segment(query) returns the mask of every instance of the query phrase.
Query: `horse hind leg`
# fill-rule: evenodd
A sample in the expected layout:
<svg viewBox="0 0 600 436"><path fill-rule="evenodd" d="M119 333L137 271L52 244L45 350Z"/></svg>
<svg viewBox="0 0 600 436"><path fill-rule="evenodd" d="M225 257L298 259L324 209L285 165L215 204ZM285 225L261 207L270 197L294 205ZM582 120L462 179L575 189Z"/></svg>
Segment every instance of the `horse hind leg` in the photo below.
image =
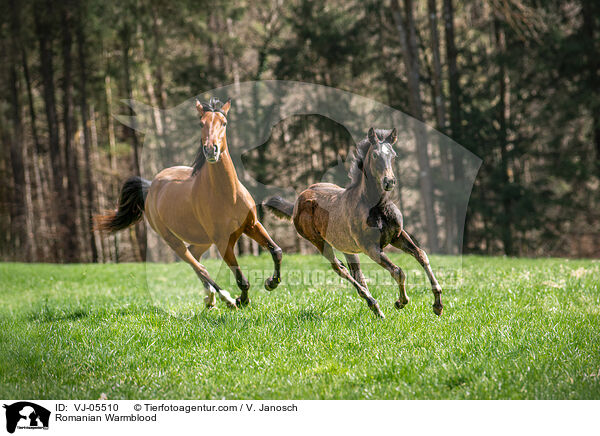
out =
<svg viewBox="0 0 600 436"><path fill-rule="evenodd" d="M431 284L434 297L433 312L440 317L443 311L443 306L441 298L442 289L434 275L429 263L428 255L414 243L406 231L402 230L399 236L392 243L392 245L413 256L421 265L425 271L428 278Z"/></svg>
<svg viewBox="0 0 600 436"><path fill-rule="evenodd" d="M366 301L370 310L378 317L385 318L385 316L381 310L377 301L372 297L364 280L364 275L361 283L352 276L348 270L336 256L331 245L323 240L322 245L321 253L330 263L334 271L341 277L349 281L356 288L359 295L362 298ZM318 249L320 245L315 244Z"/></svg>
<svg viewBox="0 0 600 436"><path fill-rule="evenodd" d="M176 253L181 258L188 263L192 267L203 284L207 292L209 297L214 293L231 308L237 308L235 300L232 299L230 295L226 290L222 289L213 281L205 267L201 264L197 260L183 242L174 235L169 230L161 234L167 243ZM204 301L209 303L213 301L210 297L207 301Z"/></svg>
<svg viewBox="0 0 600 436"><path fill-rule="evenodd" d="M344 253L350 272L356 281L357 281L365 288L367 288L366 280L364 275L361 269L359 257L357 254L352 254Z"/></svg>
<svg viewBox="0 0 600 436"><path fill-rule="evenodd" d="M368 288L365 277L361 269L359 257L357 254L351 254L345 253L345 257L352 276L363 288L368 290Z"/></svg>

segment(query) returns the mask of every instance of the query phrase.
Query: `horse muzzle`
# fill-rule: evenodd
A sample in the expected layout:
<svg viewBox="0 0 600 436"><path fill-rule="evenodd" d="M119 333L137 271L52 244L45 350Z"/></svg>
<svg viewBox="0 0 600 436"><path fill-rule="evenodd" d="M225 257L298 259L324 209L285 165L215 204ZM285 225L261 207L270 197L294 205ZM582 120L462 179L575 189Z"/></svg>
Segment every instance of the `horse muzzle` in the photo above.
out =
<svg viewBox="0 0 600 436"><path fill-rule="evenodd" d="M383 187L385 191L390 191L394 188L396 183L396 179L394 178L384 177L383 182Z"/></svg>
<svg viewBox="0 0 600 436"><path fill-rule="evenodd" d="M218 161L220 156L220 150L218 146L214 145L212 146L208 146L203 148L203 152L206 159L208 163L214 163Z"/></svg>

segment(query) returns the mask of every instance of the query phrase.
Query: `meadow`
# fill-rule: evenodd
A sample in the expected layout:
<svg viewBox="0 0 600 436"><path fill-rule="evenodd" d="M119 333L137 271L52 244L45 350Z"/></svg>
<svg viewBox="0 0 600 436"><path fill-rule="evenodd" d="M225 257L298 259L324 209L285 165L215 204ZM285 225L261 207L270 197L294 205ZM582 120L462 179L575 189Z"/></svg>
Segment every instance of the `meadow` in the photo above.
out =
<svg viewBox="0 0 600 436"><path fill-rule="evenodd" d="M441 318L432 314L432 295L414 259L391 253L391 259L409 271L410 304L399 312L392 306L397 296L396 286L371 279L372 290L387 318L377 320L353 290L341 282L320 256L285 255L283 283L272 293L262 289L263 271L271 271L270 255L239 258L244 270L250 272L252 305L233 312L218 301L216 309L206 311L199 281L186 264L93 264L71 265L0 263L0 397L8 399L96 399L103 395L110 399L571 399L600 399L600 260L534 259L465 256L457 272L458 257L430 256L434 271L440 271L445 309ZM206 267L231 294L239 295L229 272L215 260L205 260ZM316 272L294 280L286 271ZM376 267L365 265L368 277L376 277Z"/></svg>

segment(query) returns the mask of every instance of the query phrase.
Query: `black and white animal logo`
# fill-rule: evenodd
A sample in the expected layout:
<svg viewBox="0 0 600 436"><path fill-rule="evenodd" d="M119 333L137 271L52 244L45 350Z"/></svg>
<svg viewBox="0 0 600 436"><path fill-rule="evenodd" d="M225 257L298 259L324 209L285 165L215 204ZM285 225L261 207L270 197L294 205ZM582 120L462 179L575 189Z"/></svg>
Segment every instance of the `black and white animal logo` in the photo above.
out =
<svg viewBox="0 0 600 436"><path fill-rule="evenodd" d="M45 408L34 403L22 401L23 402L17 402L10 405L2 405L6 410L6 428L9 433L14 433L17 428L22 429L48 429L50 416L51 412Z"/></svg>

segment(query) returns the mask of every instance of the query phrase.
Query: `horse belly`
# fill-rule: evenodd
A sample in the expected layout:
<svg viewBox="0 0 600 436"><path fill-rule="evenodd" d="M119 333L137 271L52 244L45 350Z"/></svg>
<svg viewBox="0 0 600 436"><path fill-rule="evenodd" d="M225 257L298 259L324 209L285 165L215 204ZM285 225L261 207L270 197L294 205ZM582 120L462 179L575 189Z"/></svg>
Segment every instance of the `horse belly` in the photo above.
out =
<svg viewBox="0 0 600 436"><path fill-rule="evenodd" d="M354 238L348 223L348 217L345 216L341 210L334 210L328 212L329 217L326 229L323 236L326 241L335 248L340 251L353 254L362 252Z"/></svg>
<svg viewBox="0 0 600 436"><path fill-rule="evenodd" d="M191 202L190 184L186 182L163 181L159 181L155 189L151 189L148 195L146 209L148 213L148 220L155 231L164 237L166 234L171 233L184 242L190 244L205 244L211 241L204 227L200 221L196 219Z"/></svg>
<svg viewBox="0 0 600 436"><path fill-rule="evenodd" d="M315 206L313 214L313 221L321 236L326 241L336 249L346 253L359 253L361 250L354 238L350 226L349 213L344 206L341 196L344 190L336 185L328 184L313 185L310 189L310 196Z"/></svg>

